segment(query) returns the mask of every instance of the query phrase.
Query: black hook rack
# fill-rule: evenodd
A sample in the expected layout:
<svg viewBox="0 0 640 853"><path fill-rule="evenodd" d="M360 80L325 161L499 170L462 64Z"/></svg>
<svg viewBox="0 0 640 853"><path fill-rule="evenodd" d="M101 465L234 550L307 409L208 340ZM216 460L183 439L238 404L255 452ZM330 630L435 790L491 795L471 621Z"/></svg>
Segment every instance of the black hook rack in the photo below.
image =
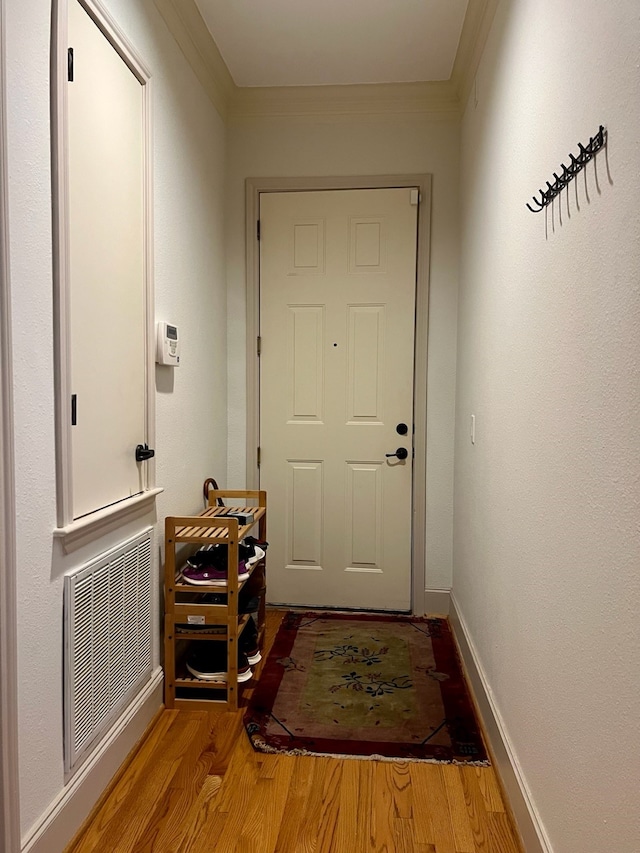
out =
<svg viewBox="0 0 640 853"><path fill-rule="evenodd" d="M601 124L596 135L590 138L588 145L584 146L579 142L580 153L576 156L570 153L570 166L561 165L562 174L553 173L554 183L546 182L547 190L539 189L540 200L534 196L532 200L536 207L532 207L528 202L526 206L533 213L541 212L564 188L584 167L607 142L607 131Z"/></svg>

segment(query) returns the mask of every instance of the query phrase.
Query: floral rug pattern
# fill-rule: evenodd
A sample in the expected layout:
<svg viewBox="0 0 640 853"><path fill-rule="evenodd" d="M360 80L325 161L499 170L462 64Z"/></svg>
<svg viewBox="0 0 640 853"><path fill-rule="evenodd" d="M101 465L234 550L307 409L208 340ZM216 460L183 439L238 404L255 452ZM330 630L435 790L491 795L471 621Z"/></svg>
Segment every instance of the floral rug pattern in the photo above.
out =
<svg viewBox="0 0 640 853"><path fill-rule="evenodd" d="M255 749L267 751L389 758L484 764L488 761L446 619L420 619L363 614L303 613L288 612L284 619L245 716L245 726Z"/></svg>

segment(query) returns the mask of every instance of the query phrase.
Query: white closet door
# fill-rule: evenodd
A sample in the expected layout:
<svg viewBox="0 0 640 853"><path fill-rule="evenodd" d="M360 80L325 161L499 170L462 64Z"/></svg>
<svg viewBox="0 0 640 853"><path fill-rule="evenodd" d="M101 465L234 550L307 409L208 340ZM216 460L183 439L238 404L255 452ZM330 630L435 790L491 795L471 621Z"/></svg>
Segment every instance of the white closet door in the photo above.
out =
<svg viewBox="0 0 640 853"><path fill-rule="evenodd" d="M145 366L144 121L142 85L77 0L71 0L69 7L69 41L74 57L73 80L68 83L69 205L70 252L71 392L76 398L76 423L72 426L73 512L74 519L140 492L146 487L144 465L135 462L135 446L145 441Z"/></svg>

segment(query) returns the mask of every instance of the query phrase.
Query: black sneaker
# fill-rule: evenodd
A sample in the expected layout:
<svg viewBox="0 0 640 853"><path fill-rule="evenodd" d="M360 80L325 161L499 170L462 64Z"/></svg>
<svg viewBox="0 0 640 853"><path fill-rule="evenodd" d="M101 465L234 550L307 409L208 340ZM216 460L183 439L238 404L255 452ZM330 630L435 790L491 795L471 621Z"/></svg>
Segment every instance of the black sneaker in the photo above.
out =
<svg viewBox="0 0 640 853"><path fill-rule="evenodd" d="M250 614L256 614L259 610L261 595L255 595L248 597L244 588L239 597L239 614L243 615ZM227 605L227 593L200 593L193 604L200 604Z"/></svg>
<svg viewBox="0 0 640 853"><path fill-rule="evenodd" d="M203 547L187 558L186 565L194 569L211 568L226 568L227 562L226 551L227 545L217 544Z"/></svg>
<svg viewBox="0 0 640 853"><path fill-rule="evenodd" d="M243 561L247 562L253 557L255 552L255 548L252 543L248 543L246 539L240 542L238 546L238 555L239 561Z"/></svg>
<svg viewBox="0 0 640 853"><path fill-rule="evenodd" d="M249 664L254 665L260 662L262 658L258 641L258 631L254 621L251 617L247 623L240 638L239 645L240 651L246 655Z"/></svg>
<svg viewBox="0 0 640 853"><path fill-rule="evenodd" d="M243 543L250 546L251 545L258 546L261 550L266 552L268 547L269 543L265 541L252 536L248 536L244 538Z"/></svg>
<svg viewBox="0 0 640 853"><path fill-rule="evenodd" d="M195 641L187 654L186 666L188 670L195 678L205 681L212 681L227 680L227 657L226 644L213 641ZM238 682L245 682L251 679L252 673L246 654L238 650Z"/></svg>
<svg viewBox="0 0 640 853"><path fill-rule="evenodd" d="M255 595L245 600L241 597L239 604L239 612L241 615L252 614L256 614L259 609L261 597L260 595Z"/></svg>
<svg viewBox="0 0 640 853"><path fill-rule="evenodd" d="M226 593L200 593L197 599L197 603L219 605L227 605L227 597Z"/></svg>
<svg viewBox="0 0 640 853"><path fill-rule="evenodd" d="M266 551L266 542L265 547L261 547L258 542L254 537L246 537L239 545L239 560L244 562L249 568L256 564L265 557Z"/></svg>

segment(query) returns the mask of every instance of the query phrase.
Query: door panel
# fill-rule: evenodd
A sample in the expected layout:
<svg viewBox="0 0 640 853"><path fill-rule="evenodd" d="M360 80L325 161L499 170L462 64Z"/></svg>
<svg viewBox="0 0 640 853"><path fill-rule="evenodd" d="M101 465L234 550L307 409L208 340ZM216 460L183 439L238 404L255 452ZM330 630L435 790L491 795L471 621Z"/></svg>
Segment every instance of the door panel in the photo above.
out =
<svg viewBox="0 0 640 853"><path fill-rule="evenodd" d="M270 495L269 599L274 602L304 605L400 610L410 608L413 364L416 263L417 206L411 204L411 189L394 189L269 193L261 195L261 485ZM385 457L401 445L408 449L407 461ZM409 424L409 437L399 437L394 429L399 421Z"/></svg>
<svg viewBox="0 0 640 853"><path fill-rule="evenodd" d="M77 400L77 424L72 427L73 512L74 519L144 490L142 467L134 459L136 445L145 441L145 371L144 152L143 95L141 84L77 0L71 0L69 7L69 42L74 50L74 79L68 86L70 282L71 348L71 389Z"/></svg>
<svg viewBox="0 0 640 853"><path fill-rule="evenodd" d="M289 423L299 422L322 421L322 406L324 395L324 360L323 356L324 316L323 306L289 306L288 329L290 347L287 373L291 384L290 397L291 401Z"/></svg>
<svg viewBox="0 0 640 853"><path fill-rule="evenodd" d="M382 484L382 463L367 464L347 462L346 516L347 548L346 571L382 571L382 531L383 527Z"/></svg>
<svg viewBox="0 0 640 853"><path fill-rule="evenodd" d="M349 329L347 341L348 361L347 393L348 397L347 422L353 424L360 422L382 423L384 343L385 306L347 306Z"/></svg>
<svg viewBox="0 0 640 853"><path fill-rule="evenodd" d="M322 462L304 461L289 461L289 476L286 500L286 505L289 510L285 535L285 542L288 546L286 564L287 568L302 567L322 567L322 515L323 493L323 469Z"/></svg>

